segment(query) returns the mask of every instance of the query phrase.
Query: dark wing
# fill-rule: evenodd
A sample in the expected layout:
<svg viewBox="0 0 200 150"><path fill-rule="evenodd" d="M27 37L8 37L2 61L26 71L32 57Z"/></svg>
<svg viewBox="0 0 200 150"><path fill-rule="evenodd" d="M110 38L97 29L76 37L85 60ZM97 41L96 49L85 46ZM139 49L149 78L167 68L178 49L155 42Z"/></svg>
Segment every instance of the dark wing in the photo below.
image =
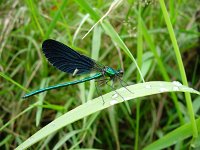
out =
<svg viewBox="0 0 200 150"><path fill-rule="evenodd" d="M80 54L69 47L59 42L54 40L48 39L49 40L45 40L42 45L43 52L50 63L58 69L67 73L72 74L75 72L77 72L74 74L82 74L91 72L92 70L96 65L96 63L91 59L90 58Z"/></svg>

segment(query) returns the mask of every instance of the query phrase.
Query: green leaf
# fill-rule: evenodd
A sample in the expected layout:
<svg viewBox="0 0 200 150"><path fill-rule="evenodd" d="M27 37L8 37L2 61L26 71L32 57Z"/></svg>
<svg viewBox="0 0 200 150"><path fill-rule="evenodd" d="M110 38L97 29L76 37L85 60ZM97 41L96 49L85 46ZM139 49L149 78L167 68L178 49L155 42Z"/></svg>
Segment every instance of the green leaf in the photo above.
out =
<svg viewBox="0 0 200 150"><path fill-rule="evenodd" d="M187 138L192 136L192 127L191 123L186 123L188 124L183 125L180 127L171 132L163 137L156 141L144 148L144 150L148 150L163 149L175 144L176 143L182 141ZM199 146L199 141L195 140L194 144L196 147ZM196 122L197 126L200 127L200 119L197 119ZM196 138L199 140L200 138ZM199 129L200 131L200 128Z"/></svg>
<svg viewBox="0 0 200 150"><path fill-rule="evenodd" d="M94 113L109 107L122 102L133 99L150 95L168 92L187 92L194 93L200 95L200 92L197 91L191 88L184 86L178 82L177 81L171 82L155 81L151 81L153 82L148 82L136 84L134 85L128 86L125 88L123 87L115 91L110 92L104 95L102 95L105 102L103 105L102 97L101 96L81 105L70 111L59 117L41 129L25 141L19 146L15 149L18 150L25 149L29 147L35 143L49 135L66 126L74 122Z"/></svg>

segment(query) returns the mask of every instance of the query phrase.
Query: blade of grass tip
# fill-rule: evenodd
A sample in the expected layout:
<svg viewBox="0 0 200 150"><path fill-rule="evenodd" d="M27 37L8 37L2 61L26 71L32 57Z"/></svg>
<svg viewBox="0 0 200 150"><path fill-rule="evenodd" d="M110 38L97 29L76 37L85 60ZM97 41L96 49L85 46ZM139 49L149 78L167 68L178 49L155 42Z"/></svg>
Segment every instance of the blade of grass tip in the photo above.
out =
<svg viewBox="0 0 200 150"><path fill-rule="evenodd" d="M170 36L174 49L174 50L178 64L182 81L184 85L188 86L187 78L185 72L184 66L182 60L179 48L177 42L172 25L166 8L164 0L159 0L159 1L164 17L168 30ZM191 96L190 94L186 92L185 95L188 111L190 118L191 124L192 122L193 136L194 138L198 137L198 132L197 127L195 121L194 113L192 105Z"/></svg>
<svg viewBox="0 0 200 150"><path fill-rule="evenodd" d="M62 11L66 6L67 0L63 0L61 5L55 14L52 21L51 22L45 35L45 39L47 39L52 32L54 27L55 27L55 26L57 22L60 17Z"/></svg>
<svg viewBox="0 0 200 150"><path fill-rule="evenodd" d="M137 60L138 64L137 62L139 68L141 68L142 64L143 50L143 37L142 32L141 19L142 21L141 14L142 10L141 6L141 2L139 2L138 20L137 31ZM139 140L139 135L140 119L140 99L137 99L136 106L136 126L135 131L136 129L135 134L135 144L134 149L137 150L138 150ZM140 75L138 71L137 74L137 84L140 80Z"/></svg>

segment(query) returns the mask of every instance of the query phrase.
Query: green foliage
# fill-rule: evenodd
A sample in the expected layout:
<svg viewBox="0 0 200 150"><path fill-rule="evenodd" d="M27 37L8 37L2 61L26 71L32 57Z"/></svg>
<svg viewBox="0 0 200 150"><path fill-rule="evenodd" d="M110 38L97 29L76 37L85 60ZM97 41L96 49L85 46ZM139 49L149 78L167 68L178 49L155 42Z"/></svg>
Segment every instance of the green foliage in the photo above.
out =
<svg viewBox="0 0 200 150"><path fill-rule="evenodd" d="M18 1L9 0L0 2L0 112L1 116L0 125L0 149L12 149L17 147L21 149L30 146L34 149L82 149L86 148L93 149L180 149L199 148L199 141L200 123L199 119L200 105L198 92L172 81L178 81L195 89L200 89L200 61L199 57L200 41L200 18L200 1L171 0L167 1L161 0L136 1L132 0L124 1L120 0L114 1L99 0L95 1L89 0L38 1L32 0ZM127 82L132 93L126 90L119 90L120 85L117 81L115 86L126 101L124 102L120 96L117 97L109 86L100 86L106 104L102 105L102 98L96 91L94 81L56 90L53 90L25 100L21 98L28 90L32 90L68 81L76 80L71 77L49 65L41 50L41 43L48 38L55 39L72 47L78 51L104 64L117 69L121 68L125 71L123 80ZM167 82L146 82L148 81L169 81ZM90 31L84 39L82 39L88 31ZM197 94L182 93L179 91ZM78 76L75 78L83 78Z"/></svg>

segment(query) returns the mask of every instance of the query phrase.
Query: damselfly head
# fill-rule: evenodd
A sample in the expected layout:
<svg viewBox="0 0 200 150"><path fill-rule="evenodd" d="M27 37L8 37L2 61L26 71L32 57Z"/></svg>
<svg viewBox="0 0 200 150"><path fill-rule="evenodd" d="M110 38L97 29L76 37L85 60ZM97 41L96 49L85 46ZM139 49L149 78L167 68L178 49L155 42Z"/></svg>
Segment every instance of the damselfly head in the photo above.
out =
<svg viewBox="0 0 200 150"><path fill-rule="evenodd" d="M125 72L121 69L117 70L117 72L118 76L122 77L124 73Z"/></svg>

